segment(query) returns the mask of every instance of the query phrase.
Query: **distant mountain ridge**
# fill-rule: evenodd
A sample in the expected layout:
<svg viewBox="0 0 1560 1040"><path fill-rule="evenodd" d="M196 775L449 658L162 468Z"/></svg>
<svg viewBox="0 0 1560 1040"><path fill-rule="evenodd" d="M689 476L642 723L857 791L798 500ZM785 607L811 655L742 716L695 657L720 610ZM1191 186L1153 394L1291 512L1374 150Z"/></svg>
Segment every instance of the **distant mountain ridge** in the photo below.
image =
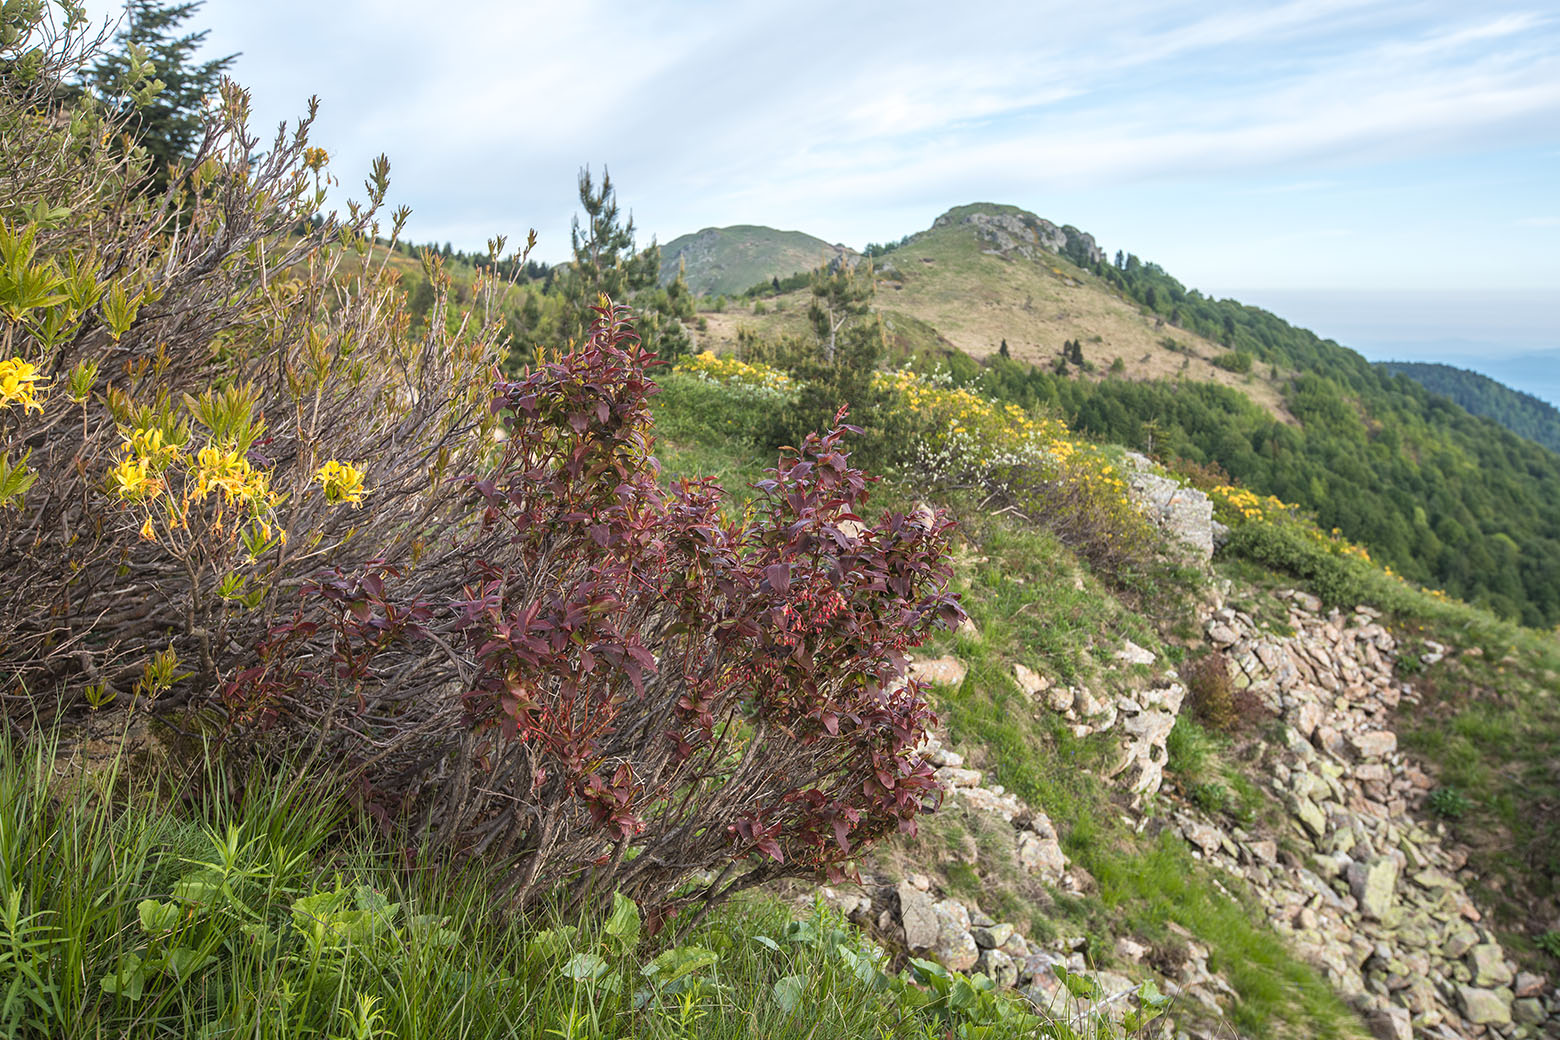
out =
<svg viewBox="0 0 1560 1040"><path fill-rule="evenodd" d="M694 293L704 295L739 294L759 283L813 269L842 257L855 257L856 251L842 245L829 243L808 234L756 225L734 225L727 227L708 227L694 233L682 235L661 246L661 283L666 284L673 281L681 265L687 283Z"/></svg>

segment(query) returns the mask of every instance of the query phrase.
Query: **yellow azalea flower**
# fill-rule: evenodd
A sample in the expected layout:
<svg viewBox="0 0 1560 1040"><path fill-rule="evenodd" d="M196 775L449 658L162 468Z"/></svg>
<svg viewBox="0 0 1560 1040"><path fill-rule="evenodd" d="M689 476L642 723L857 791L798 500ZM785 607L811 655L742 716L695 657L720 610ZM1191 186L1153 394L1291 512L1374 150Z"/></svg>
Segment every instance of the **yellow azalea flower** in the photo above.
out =
<svg viewBox="0 0 1560 1040"><path fill-rule="evenodd" d="M167 441L162 429L149 429L135 428L121 445L127 453L152 460L171 459L179 454L179 446Z"/></svg>
<svg viewBox="0 0 1560 1040"><path fill-rule="evenodd" d="M324 490L328 502L345 502L355 506L361 504L364 496L369 493L363 485L363 473L350 463L344 464L336 460L329 460L317 470L315 477Z"/></svg>
<svg viewBox="0 0 1560 1040"><path fill-rule="evenodd" d="M20 404L24 410L42 411L42 404L37 397L39 383L37 367L16 356L0 362L0 407L8 407L14 404Z"/></svg>
<svg viewBox="0 0 1560 1040"><path fill-rule="evenodd" d="M109 472L109 485L119 498L126 500L138 500L144 497L155 497L161 490L161 484L153 475L148 474L148 459L127 457Z"/></svg>
<svg viewBox="0 0 1560 1040"><path fill-rule="evenodd" d="M157 540L151 517L148 515L140 530L140 534L143 539L153 541Z"/></svg>
<svg viewBox="0 0 1560 1040"><path fill-rule="evenodd" d="M224 448L209 444L197 453L196 482L196 494L203 497L213 490L220 490L228 502L248 503L265 491L266 474L256 472L242 453L235 448Z"/></svg>

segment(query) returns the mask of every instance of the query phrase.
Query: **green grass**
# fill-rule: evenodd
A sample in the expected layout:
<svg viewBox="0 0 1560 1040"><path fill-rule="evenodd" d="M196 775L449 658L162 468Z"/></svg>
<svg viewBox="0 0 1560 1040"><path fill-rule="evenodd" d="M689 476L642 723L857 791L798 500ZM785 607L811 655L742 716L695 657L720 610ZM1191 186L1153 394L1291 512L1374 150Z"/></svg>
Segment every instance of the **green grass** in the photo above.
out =
<svg viewBox="0 0 1560 1040"><path fill-rule="evenodd" d="M1210 948L1210 969L1223 973L1241 997L1231 1008L1231 1022L1243 1031L1255 1036L1296 1035L1313 1039L1361 1036L1361 1024L1313 968L1296 961L1273 932L1252 922L1261 920L1264 912L1253 898L1231 901L1211 886L1206 867L1194 860L1183 842L1166 831L1158 841L1143 848L1090 857L1086 864L1100 884L1100 901L1120 912L1124 922L1140 935L1161 940L1167 937L1166 922L1178 923ZM1220 877L1223 886L1239 893L1241 887L1232 878Z"/></svg>
<svg viewBox="0 0 1560 1040"><path fill-rule="evenodd" d="M944 1035L1040 1037L1054 1033L1011 998L985 991L979 982L926 966L909 975L890 975L882 953L821 907L799 921L789 907L761 897L733 901L674 946L669 928L652 938L637 908L620 896L607 920L521 919L488 904L489 876L474 867L408 866L406 859L350 825L343 803L326 787L290 780L288 771L250 775L240 790L217 783L191 802L160 793L213 772L173 777L124 760L98 774L62 784L50 745L0 745L0 1035L18 1040L125 1037L411 1037L698 1040L843 1037L924 1040Z"/></svg>

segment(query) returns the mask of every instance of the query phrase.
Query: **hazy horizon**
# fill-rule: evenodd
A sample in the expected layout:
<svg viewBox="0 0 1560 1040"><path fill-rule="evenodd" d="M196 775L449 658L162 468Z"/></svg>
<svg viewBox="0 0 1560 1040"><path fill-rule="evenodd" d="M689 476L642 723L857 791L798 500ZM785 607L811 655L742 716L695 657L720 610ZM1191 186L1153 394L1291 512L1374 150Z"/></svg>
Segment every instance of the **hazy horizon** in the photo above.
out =
<svg viewBox="0 0 1560 1040"><path fill-rule="evenodd" d="M1431 291L1303 290L1264 288L1205 289L1208 294L1262 307L1292 323L1356 351L1372 361L1413 361L1442 363L1476 371L1560 407L1560 290Z"/></svg>

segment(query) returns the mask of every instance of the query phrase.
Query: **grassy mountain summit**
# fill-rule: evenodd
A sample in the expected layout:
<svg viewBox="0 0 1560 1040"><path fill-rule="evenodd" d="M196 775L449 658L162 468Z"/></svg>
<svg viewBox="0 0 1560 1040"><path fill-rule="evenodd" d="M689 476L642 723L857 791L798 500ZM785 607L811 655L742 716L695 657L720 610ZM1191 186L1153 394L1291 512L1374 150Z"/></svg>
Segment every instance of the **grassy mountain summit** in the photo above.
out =
<svg viewBox="0 0 1560 1040"><path fill-rule="evenodd" d="M1560 410L1540 399L1482 374L1450 365L1435 363L1390 361L1378 363L1383 369L1409 377L1432 392L1445 395L1470 412L1494 420L1513 432L1560 453Z"/></svg>
<svg viewBox="0 0 1560 1040"><path fill-rule="evenodd" d="M694 292L707 295L740 293L760 282L787 276L823 265L840 256L854 255L854 251L840 245L833 245L807 234L754 225L735 225L724 228L705 228L697 232L679 236L661 247L661 282L671 283L682 263L688 284Z"/></svg>

